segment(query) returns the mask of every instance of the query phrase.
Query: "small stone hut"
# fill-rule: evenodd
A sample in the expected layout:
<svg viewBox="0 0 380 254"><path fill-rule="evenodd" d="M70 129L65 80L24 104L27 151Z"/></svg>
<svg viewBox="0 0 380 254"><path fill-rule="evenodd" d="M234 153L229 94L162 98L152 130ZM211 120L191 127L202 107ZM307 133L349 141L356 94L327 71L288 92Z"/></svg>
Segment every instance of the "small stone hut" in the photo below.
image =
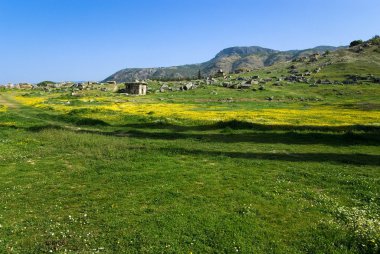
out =
<svg viewBox="0 0 380 254"><path fill-rule="evenodd" d="M127 82L126 84L125 82L126 93L130 94L141 95L146 95L147 89L147 83L139 82Z"/></svg>

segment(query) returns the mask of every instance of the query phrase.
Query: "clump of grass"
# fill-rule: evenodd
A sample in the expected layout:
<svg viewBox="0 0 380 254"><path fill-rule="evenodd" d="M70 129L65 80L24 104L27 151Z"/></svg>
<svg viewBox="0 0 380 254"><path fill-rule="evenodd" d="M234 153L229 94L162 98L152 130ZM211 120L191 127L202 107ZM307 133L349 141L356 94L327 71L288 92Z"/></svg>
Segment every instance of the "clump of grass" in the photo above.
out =
<svg viewBox="0 0 380 254"><path fill-rule="evenodd" d="M370 206L366 206L362 208L355 207L351 208L345 207L338 207L336 211L336 216L338 220L349 236L351 243L356 246L361 253L379 253L380 249L380 217L378 213L379 207L374 208Z"/></svg>
<svg viewBox="0 0 380 254"><path fill-rule="evenodd" d="M333 219L322 221L322 224L334 231L343 236L345 244L349 249L362 253L379 253L380 249L380 216L378 212L380 209L375 203L371 202L361 207L353 207L341 206L336 199L330 197L324 194L320 194L315 198L314 202L327 213L333 214Z"/></svg>

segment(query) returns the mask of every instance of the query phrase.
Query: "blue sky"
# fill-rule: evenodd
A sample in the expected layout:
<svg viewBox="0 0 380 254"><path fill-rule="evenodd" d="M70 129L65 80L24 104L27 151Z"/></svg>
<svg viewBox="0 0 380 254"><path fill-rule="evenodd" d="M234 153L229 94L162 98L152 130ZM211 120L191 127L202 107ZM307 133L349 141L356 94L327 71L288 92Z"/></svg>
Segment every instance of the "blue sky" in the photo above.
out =
<svg viewBox="0 0 380 254"><path fill-rule="evenodd" d="M207 61L224 48L234 46L261 46L281 50L309 48L320 45L346 45L354 39L368 39L380 32L380 0L239 0L67 0L0 0L0 84L11 82L38 82L44 80L62 81L67 80L101 80L121 69L128 67L147 67L168 66Z"/></svg>

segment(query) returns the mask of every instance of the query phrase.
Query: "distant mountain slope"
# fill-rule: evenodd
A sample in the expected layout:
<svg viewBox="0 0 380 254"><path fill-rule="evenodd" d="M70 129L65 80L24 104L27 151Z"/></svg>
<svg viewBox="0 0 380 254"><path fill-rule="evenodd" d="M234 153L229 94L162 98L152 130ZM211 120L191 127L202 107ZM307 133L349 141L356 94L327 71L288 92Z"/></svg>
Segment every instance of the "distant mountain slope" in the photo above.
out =
<svg viewBox="0 0 380 254"><path fill-rule="evenodd" d="M129 68L121 70L113 74L104 80L105 81L113 80L119 82L123 82L135 80L156 79L170 79L196 77L200 69L202 76L209 76L215 74L220 68L225 72L233 72L239 69L254 69L266 66L269 66L279 62L288 61L298 57L310 55L314 53L321 53L327 50L332 51L339 49L338 47L325 46L321 46L310 49L302 50L279 51L255 46L250 47L235 47L227 48L221 51L212 59L203 63L169 67L149 68Z"/></svg>

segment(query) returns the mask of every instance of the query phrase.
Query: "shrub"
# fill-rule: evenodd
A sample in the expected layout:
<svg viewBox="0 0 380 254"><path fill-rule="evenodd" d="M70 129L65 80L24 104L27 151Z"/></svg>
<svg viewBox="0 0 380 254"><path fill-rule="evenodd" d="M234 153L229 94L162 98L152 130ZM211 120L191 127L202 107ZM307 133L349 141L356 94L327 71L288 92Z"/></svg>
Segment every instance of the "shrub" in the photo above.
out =
<svg viewBox="0 0 380 254"><path fill-rule="evenodd" d="M38 87L45 87L50 84L55 84L55 82L51 81L44 81L37 84Z"/></svg>
<svg viewBox="0 0 380 254"><path fill-rule="evenodd" d="M378 35L375 36L371 39L368 41L375 45L380 45L380 36Z"/></svg>
<svg viewBox="0 0 380 254"><path fill-rule="evenodd" d="M361 40L355 40L351 42L349 46L349 47L353 47L359 45L360 45L364 42Z"/></svg>

